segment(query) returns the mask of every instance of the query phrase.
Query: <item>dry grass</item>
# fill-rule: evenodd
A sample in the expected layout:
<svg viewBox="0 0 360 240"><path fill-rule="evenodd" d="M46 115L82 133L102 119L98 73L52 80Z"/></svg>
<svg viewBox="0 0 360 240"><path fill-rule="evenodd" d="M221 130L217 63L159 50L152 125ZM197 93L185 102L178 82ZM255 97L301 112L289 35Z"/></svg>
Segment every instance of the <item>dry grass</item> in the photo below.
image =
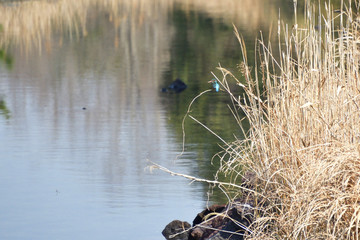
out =
<svg viewBox="0 0 360 240"><path fill-rule="evenodd" d="M172 174L218 186L228 197L231 202L234 198L248 199L254 210L254 221L247 231L246 239L360 239L360 50L360 21L349 5L354 4L350 0L340 13L325 5L325 15L315 15L313 7L307 6L305 13L307 21L301 26L295 22L294 26L278 25L278 54L273 53L271 45L259 40L257 58L259 64L253 67L255 78L251 73L251 68L247 65L246 48L240 34L235 30L243 55L243 60L239 67L241 75L245 78L246 84L232 73L220 67L223 76L218 79L223 88L227 91L237 107L243 112L250 123L250 131L243 131L246 138L227 145L225 153L221 158L221 165L215 180L207 180L173 172L156 164L152 166ZM246 93L242 96L234 96L228 86L228 81L235 81ZM222 183L218 177L225 175L232 180ZM241 126L242 120L234 110L234 115ZM357 1L354 9L360 9ZM280 56L277 60L274 55ZM321 28L317 26L320 22Z"/></svg>
<svg viewBox="0 0 360 240"><path fill-rule="evenodd" d="M222 85L226 89L227 81L235 79L245 92L245 96L238 97L230 95L249 120L251 128L246 134L247 139L235 142L228 149L223 159L223 163L219 173L229 175L235 185L245 172L253 174L251 191L243 191L240 185L231 189L238 189L239 194L247 194L258 203L255 210L256 220L251 227L247 239L360 239L360 54L360 24L354 12L345 6L346 11L337 12L326 5L326 12L321 18L322 27L320 31L315 25L319 23L319 16L315 16L311 7L306 8L307 22L302 26L296 24L292 27L284 25L278 29L280 59L275 59L269 45L259 40L257 60L262 63L253 70L259 73L253 78L247 65L246 50L240 35L236 32L244 57L239 69L247 81L244 85L231 73L222 68ZM264 85L264 90L260 91L260 85ZM243 166L243 171L239 172L239 166Z"/></svg>

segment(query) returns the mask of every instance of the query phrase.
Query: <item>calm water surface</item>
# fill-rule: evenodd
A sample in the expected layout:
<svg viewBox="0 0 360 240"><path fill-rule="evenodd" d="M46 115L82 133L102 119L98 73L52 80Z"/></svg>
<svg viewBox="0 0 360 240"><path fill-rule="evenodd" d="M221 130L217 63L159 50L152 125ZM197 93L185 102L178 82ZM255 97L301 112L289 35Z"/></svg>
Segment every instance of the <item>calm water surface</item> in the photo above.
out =
<svg viewBox="0 0 360 240"><path fill-rule="evenodd" d="M276 17L280 6L286 9L285 14L291 16L290 7L286 1L267 1L265 8L263 1L243 1L242 5L237 4L230 14L216 6L218 1L210 1L210 6L193 4L186 6L170 3L159 6L127 6L119 8L117 14L105 7L90 8L87 18L87 33L74 36L68 32L58 33L54 30L53 37L41 43L41 51L37 48L27 51L13 44L7 51L7 58L0 59L0 185L0 239L162 239L161 231L170 220L178 219L190 222L208 204L207 186L169 175L159 171L150 172L147 168L150 160L177 172L211 179L217 167L210 164L212 156L222 149L217 145L221 142L200 126L188 119L185 124L187 132L184 156L174 161L182 149L182 136L181 121L192 98L210 87L208 83L218 63L235 70L241 58L231 24L236 23L251 48L260 28L269 29L269 25ZM240 131L226 106L229 102L227 94L210 92L197 101L193 108L192 114L228 141L234 140L234 136L241 137ZM182 78L189 88L179 94L165 94L160 92L161 88L171 83L177 77ZM220 202L224 199L217 194L209 199L213 202Z"/></svg>

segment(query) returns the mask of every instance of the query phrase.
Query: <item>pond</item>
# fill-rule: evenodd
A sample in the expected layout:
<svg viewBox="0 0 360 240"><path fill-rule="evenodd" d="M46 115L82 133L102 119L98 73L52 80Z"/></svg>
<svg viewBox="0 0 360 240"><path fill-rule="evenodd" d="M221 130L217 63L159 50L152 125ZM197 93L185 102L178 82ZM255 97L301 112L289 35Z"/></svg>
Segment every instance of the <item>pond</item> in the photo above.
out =
<svg viewBox="0 0 360 240"><path fill-rule="evenodd" d="M184 153L178 157L183 148L183 133L182 122L190 102L200 93L211 88L212 71L219 77L218 64L235 72L242 58L238 42L233 32L233 23L246 40L250 61L253 61L255 41L261 29L265 37L269 35L270 26L276 28L279 9L283 20L292 21L292 1L231 0L221 1L214 0L172 1L168 0L148 1L88 1L4 1L0 2L2 14L0 18L0 190L0 239L162 239L161 232L165 225L175 219L191 222L198 212L213 202L224 203L227 199L219 192L209 195L207 185L196 183L159 171L150 171L151 161L177 172L201 178L212 179L219 161L212 157L221 150L222 142L209 131L189 118L185 120L185 136ZM227 105L231 103L225 91L211 91L198 98L193 104L191 114L228 143L242 137L241 131ZM177 78L182 79L188 87L181 93L164 93L160 91Z"/></svg>

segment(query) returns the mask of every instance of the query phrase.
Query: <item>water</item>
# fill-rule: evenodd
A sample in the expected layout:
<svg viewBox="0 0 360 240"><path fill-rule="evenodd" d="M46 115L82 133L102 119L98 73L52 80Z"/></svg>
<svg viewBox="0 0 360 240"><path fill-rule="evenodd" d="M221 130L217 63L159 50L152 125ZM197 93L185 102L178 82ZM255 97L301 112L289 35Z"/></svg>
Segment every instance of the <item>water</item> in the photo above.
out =
<svg viewBox="0 0 360 240"><path fill-rule="evenodd" d="M210 88L211 71L215 72L219 62L234 71L241 59L238 44L233 34L232 22L236 23L251 48L259 28L269 29L270 20L276 17L281 2L286 10L289 4L285 1L244 1L240 7L236 1L226 1L234 6L231 10L220 8L217 0L185 5L164 1L154 4L133 2L120 4L116 9L111 5L89 6L87 14L86 31L64 30L63 32L54 30L50 38L45 36L40 45L29 49L12 44L0 60L0 178L0 239L162 239L161 232L165 225L176 218L190 222L208 203L207 186L161 172L149 170L150 160L177 172L211 179L216 169L216 159L211 166L211 157L220 150L220 140L188 118L185 123L186 136L185 153L175 161L176 156L182 151L182 132L181 123L190 102L197 94ZM225 93L210 92L196 101L191 114L229 142L242 135L226 104L230 103ZM179 76L189 87L180 94L161 93L160 89L168 85ZM210 198L211 202L221 202L226 198L217 193Z"/></svg>

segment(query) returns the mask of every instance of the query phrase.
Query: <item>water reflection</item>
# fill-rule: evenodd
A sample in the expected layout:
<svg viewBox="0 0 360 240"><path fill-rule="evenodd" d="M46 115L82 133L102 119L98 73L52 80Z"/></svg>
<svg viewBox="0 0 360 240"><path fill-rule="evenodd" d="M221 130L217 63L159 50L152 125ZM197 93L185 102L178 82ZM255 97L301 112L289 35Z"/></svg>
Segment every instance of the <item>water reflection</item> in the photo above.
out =
<svg viewBox="0 0 360 240"><path fill-rule="evenodd" d="M182 149L182 135L181 122L191 100L199 93L211 87L208 82L212 77L211 73L219 63L234 69L240 60L237 43L233 33L232 22L236 23L252 45L257 28L268 27L261 1L246 1L240 6L238 1L226 1L226 7L214 1L193 1L189 4L175 4L171 1L102 1L88 1L40 1L1 5L0 23L4 32L1 36L0 44L13 59L11 68L1 67L0 93L4 96L5 109L12 114L10 118L0 118L0 137L1 154L0 179L1 209L4 217L0 222L0 237L6 239L21 239L28 238L47 239L57 236L62 239L76 238L97 239L120 238L159 239L162 228L174 218L191 221L195 214L205 206L207 198L207 186L196 184L189 186L187 180L172 177L160 172L153 174L144 170L149 159L176 171L211 179L216 167L210 164L211 157L222 148L218 147L219 140L206 130L188 119L185 123L186 135L185 153L175 164L173 160ZM194 103L192 114L227 141L242 136L229 110L225 107L230 101L224 92L209 92ZM163 94L159 90L177 78L181 78L189 87L180 94ZM279 0L268 6L270 17L276 16ZM40 10L32 12L27 10L30 6ZM222 196L216 196L212 201L220 201Z"/></svg>

